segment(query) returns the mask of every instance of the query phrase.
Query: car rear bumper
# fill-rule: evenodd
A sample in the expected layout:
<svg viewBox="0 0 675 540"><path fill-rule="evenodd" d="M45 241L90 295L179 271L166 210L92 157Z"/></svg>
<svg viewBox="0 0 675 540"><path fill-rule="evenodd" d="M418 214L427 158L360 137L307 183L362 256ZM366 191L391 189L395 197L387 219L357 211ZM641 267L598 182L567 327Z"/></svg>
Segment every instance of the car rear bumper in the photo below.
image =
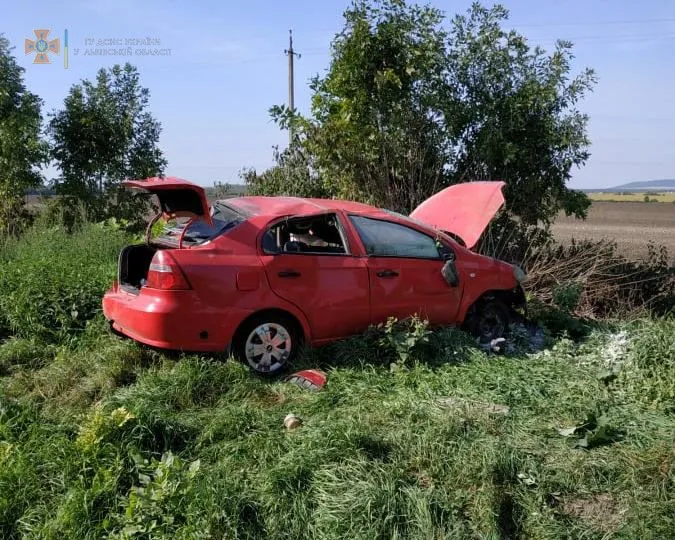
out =
<svg viewBox="0 0 675 540"><path fill-rule="evenodd" d="M136 295L115 286L104 295L102 305L104 315L116 332L149 346L166 349L201 352L221 352L226 350L238 325L249 313L241 310L229 309L225 311L217 310L205 305L193 291L180 291L142 290Z"/></svg>

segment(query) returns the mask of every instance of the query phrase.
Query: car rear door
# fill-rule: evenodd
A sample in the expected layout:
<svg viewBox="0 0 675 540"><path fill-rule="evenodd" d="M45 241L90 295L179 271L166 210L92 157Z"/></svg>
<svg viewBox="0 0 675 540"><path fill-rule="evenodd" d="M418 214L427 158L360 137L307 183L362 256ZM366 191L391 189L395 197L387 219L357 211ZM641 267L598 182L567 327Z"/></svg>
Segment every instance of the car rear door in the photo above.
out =
<svg viewBox="0 0 675 540"><path fill-rule="evenodd" d="M396 222L351 214L349 218L365 248L370 284L371 323L376 324L384 321L391 316L401 319L417 314L435 324L450 324L455 322L461 299L461 286L451 287L444 279L441 270L445 262L441 256L435 238L414 228Z"/></svg>
<svg viewBox="0 0 675 540"><path fill-rule="evenodd" d="M285 240L279 243L276 239L277 233L273 224L263 235L261 257L272 290L280 297L296 305L306 316L312 331L314 342L349 336L365 330L370 323L369 288L369 278L366 262L353 254L344 234L340 233L343 252L312 251L311 245L304 252L292 252L284 249ZM330 212L322 217L332 217L343 232L339 215ZM311 217L301 216L293 219L309 219Z"/></svg>

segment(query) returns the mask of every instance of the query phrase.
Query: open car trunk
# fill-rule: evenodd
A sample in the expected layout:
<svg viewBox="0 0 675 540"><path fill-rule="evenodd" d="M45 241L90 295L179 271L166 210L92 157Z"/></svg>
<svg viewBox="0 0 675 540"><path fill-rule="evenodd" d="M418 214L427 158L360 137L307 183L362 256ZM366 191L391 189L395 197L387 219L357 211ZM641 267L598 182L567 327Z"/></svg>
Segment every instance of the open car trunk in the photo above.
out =
<svg viewBox="0 0 675 540"><path fill-rule="evenodd" d="M121 288L136 295L140 292L140 288L145 284L152 259L159 250L189 249L200 245L228 231L242 221L242 217L231 210L217 206L214 214L213 225L209 225L202 221L189 221L166 229L162 235L147 243L126 246L120 253L118 268L118 282Z"/></svg>
<svg viewBox="0 0 675 540"><path fill-rule="evenodd" d="M124 185L131 189L155 195L159 201L160 212L153 222L162 217L165 221L176 220L180 222L166 229L159 237L151 241L149 226L145 244L136 244L125 247L119 255L118 280L119 286L128 292L138 294L146 282L152 259L158 250L189 249L207 242L231 229L244 220L245 216L235 209L220 202L214 203L213 208L209 206L203 188L185 180L170 177L125 181Z"/></svg>
<svg viewBox="0 0 675 540"><path fill-rule="evenodd" d="M136 244L125 247L121 252L119 258L119 263L118 280L121 288L126 291L136 294L140 293L140 288L145 284L151 261L157 250L162 248L157 246L142 244Z"/></svg>
<svg viewBox="0 0 675 540"><path fill-rule="evenodd" d="M158 249L169 249L169 247L181 247L181 241L185 241L185 247L206 241L219 232L213 221L209 211L209 207L203 188L183 179L170 177L163 178L154 177L143 180L125 180L122 185L132 190L156 196L159 203L160 212L153 222L161 217L165 220L180 218L187 218L186 222L165 232L158 242L150 242L150 227L146 236L146 243L127 246L120 252L118 268L118 285L125 291L138 294L146 282L151 262ZM191 224L203 223L208 230L196 230L191 234ZM181 234L184 227L188 228L185 234Z"/></svg>

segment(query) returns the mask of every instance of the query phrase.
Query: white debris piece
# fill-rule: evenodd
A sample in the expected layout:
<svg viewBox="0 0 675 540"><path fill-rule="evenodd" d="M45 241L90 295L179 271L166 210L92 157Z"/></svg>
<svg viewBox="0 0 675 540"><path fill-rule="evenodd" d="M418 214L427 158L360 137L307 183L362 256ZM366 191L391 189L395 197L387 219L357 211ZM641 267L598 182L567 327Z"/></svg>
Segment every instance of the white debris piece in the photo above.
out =
<svg viewBox="0 0 675 540"><path fill-rule="evenodd" d="M497 354L512 354L519 351L534 353L543 350L545 341L544 333L543 329L535 324L528 324L520 323L511 325L509 330L508 339L504 338L500 338L494 339L489 342L481 342L479 337L475 340L483 350Z"/></svg>
<svg viewBox="0 0 675 540"><path fill-rule="evenodd" d="M629 341L627 331L622 331L615 334L611 334L608 339L608 341L602 350L601 357L606 367L610 368L621 365L625 362L627 354L627 348Z"/></svg>
<svg viewBox="0 0 675 540"><path fill-rule="evenodd" d="M301 426L302 422L301 418L290 412L284 419L284 424L285 428L290 430L295 429Z"/></svg>

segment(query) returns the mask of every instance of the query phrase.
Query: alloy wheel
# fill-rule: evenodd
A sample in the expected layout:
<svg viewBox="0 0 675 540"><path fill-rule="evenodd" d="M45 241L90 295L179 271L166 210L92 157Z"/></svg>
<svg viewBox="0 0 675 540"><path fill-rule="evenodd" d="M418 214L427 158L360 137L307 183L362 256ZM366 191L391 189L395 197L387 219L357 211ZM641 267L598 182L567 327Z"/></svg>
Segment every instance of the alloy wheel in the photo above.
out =
<svg viewBox="0 0 675 540"><path fill-rule="evenodd" d="M256 372L265 373L273 373L281 369L286 363L291 353L293 345L290 332L283 326L277 323L265 323L256 327L251 331L246 340L244 350L246 359L248 363Z"/></svg>

